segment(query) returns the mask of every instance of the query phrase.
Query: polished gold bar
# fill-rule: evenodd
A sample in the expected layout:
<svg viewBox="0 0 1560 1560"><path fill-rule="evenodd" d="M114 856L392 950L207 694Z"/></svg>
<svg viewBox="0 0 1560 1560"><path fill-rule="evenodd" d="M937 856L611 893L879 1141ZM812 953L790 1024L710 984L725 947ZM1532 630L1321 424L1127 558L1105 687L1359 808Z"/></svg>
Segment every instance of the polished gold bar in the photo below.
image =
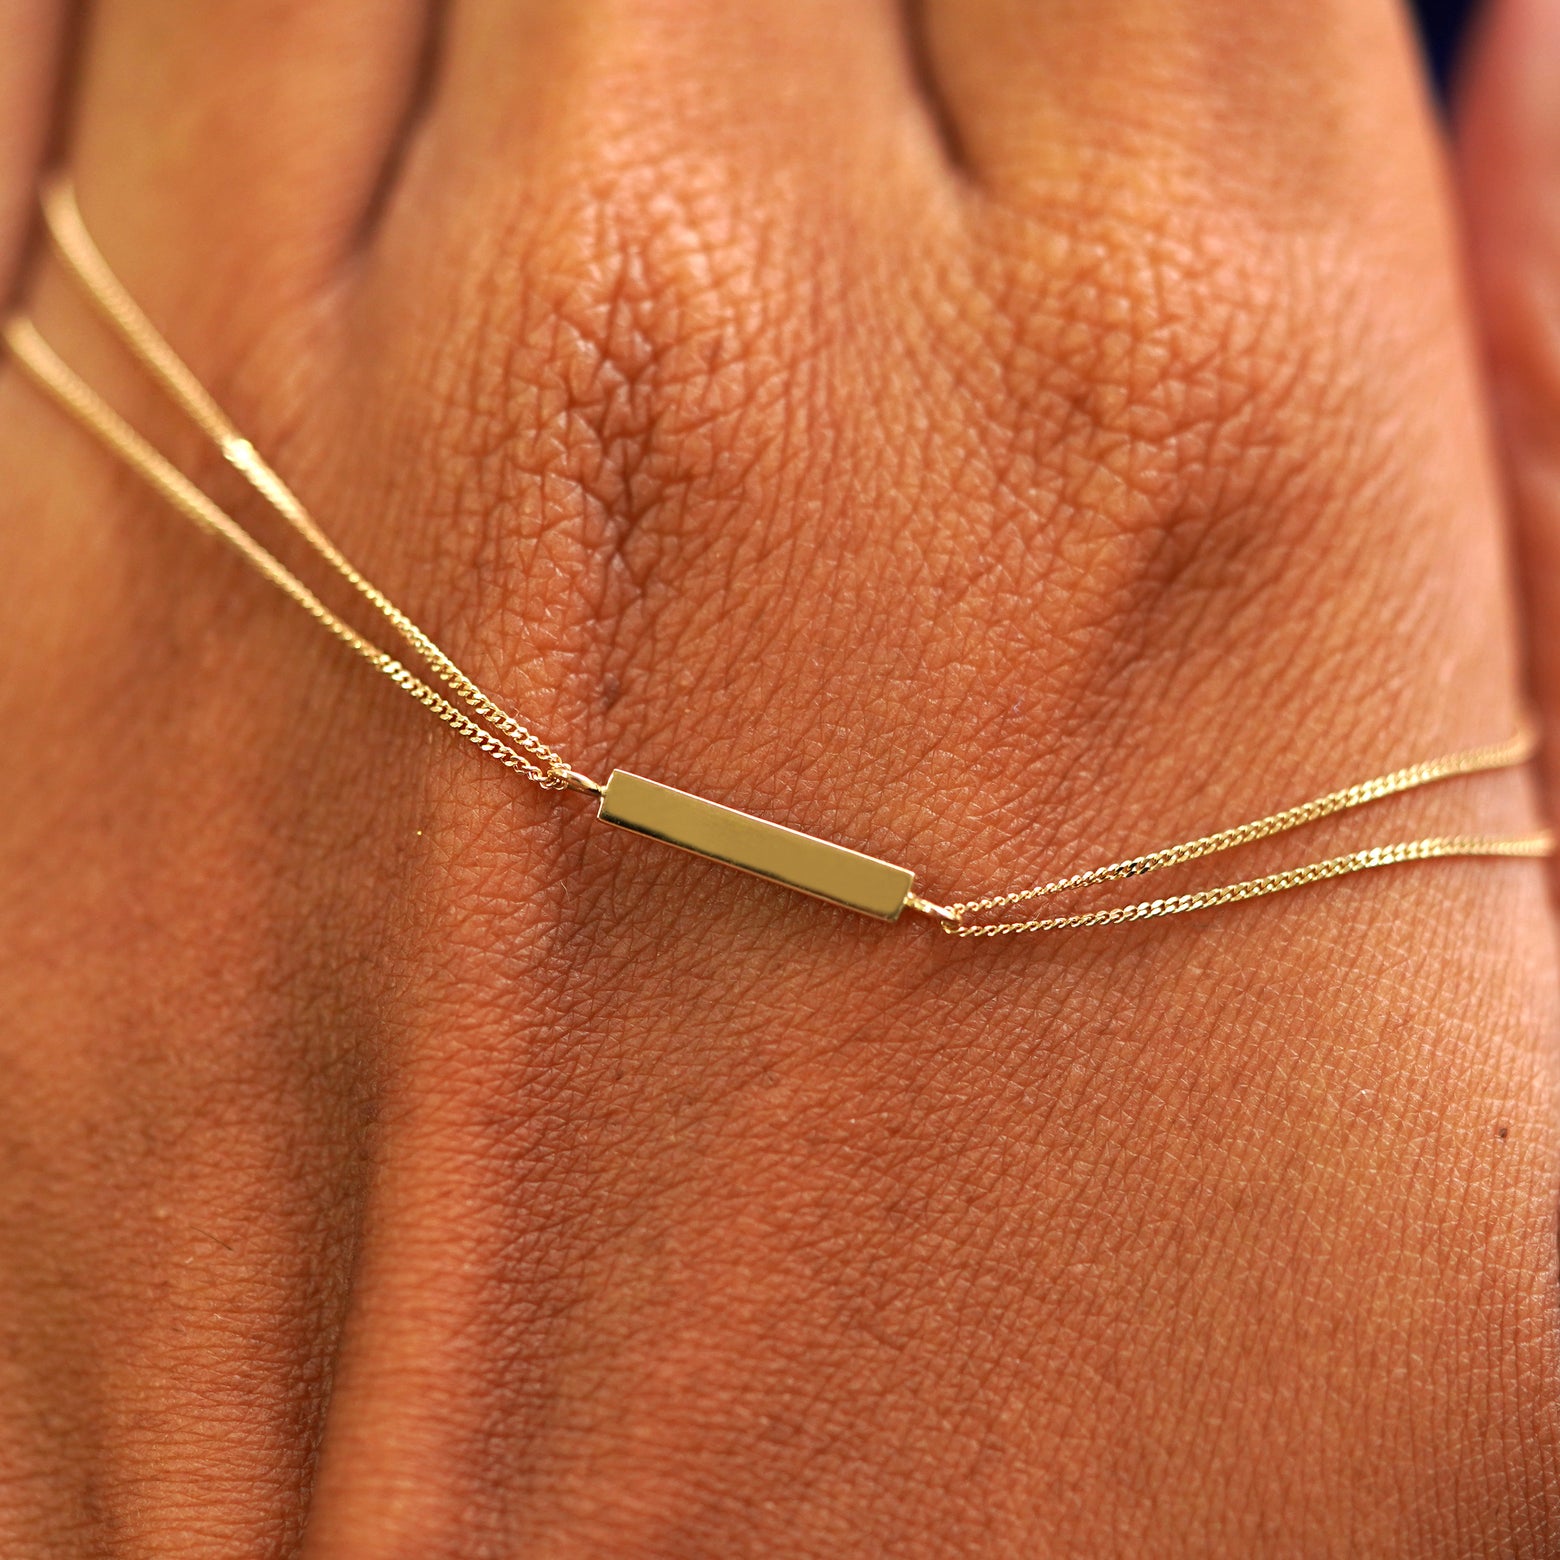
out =
<svg viewBox="0 0 1560 1560"><path fill-rule="evenodd" d="M890 921L897 919L913 888L914 874L909 870L620 770L613 770L602 795L598 815L602 820L860 913Z"/></svg>

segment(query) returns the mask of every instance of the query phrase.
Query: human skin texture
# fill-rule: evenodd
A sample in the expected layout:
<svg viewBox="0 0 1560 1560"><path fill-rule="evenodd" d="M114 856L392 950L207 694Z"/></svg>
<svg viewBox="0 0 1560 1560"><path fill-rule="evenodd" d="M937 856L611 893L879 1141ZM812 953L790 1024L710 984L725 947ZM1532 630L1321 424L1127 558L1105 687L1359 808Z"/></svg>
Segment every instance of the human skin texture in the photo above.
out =
<svg viewBox="0 0 1560 1560"><path fill-rule="evenodd" d="M919 919L884 928L594 824L580 799L542 794L462 745L114 465L6 364L0 385L0 1546L5 1556L441 1560L445 1557L1546 1556L1560 1546L1555 932L1542 865L1461 861L1403 868L1203 916L1043 939L958 942ZM450 0L100 0L50 86L47 6L0 0L36 51L0 101L1 261L51 341L137 423L302 568L308 563L135 370L27 236L21 213L51 122L97 240L150 314L365 571L587 774L622 766L912 866L934 900L1022 885L1219 826L1514 729L1528 699L1504 519L1440 149L1402 16L1375 0ZM1442 786L1250 851L1234 872L1465 826L1519 833L1543 810L1529 776Z"/></svg>
<svg viewBox="0 0 1560 1560"><path fill-rule="evenodd" d="M1536 702L1551 729L1560 729L1560 6L1533 0L1503 0L1480 29L1457 104L1459 169L1480 324L1484 335L1494 411L1501 440L1527 619L1530 678ZM1560 751L1550 744L1546 774L1551 794L1560 782Z"/></svg>

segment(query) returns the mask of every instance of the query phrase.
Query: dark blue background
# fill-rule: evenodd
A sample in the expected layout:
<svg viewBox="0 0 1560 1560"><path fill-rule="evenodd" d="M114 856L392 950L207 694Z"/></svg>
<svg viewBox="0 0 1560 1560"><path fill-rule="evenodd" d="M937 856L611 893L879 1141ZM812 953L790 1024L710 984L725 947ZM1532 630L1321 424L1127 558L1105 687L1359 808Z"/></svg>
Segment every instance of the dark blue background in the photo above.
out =
<svg viewBox="0 0 1560 1560"><path fill-rule="evenodd" d="M1454 62L1458 43L1475 8L1475 0L1416 0L1416 7L1427 48L1438 80L1444 87L1448 73Z"/></svg>

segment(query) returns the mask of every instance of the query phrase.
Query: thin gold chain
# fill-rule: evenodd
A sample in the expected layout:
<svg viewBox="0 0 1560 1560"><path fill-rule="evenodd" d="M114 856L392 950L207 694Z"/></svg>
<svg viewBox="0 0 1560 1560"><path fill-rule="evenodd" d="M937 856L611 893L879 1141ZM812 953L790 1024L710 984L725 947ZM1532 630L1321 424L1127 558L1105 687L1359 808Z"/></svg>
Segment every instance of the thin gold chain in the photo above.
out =
<svg viewBox="0 0 1560 1560"><path fill-rule="evenodd" d="M58 357L24 316L5 322L3 338L19 363L68 413L186 517L227 544L325 629L480 750L546 789L570 789L603 796L605 788L578 771L479 686L408 616L355 568L316 523L304 505L240 432L119 282L85 227L68 179L50 184L43 201L48 230L65 265L127 348L228 460L319 557L390 625L448 691L437 690L335 613L293 572L161 454ZM904 906L936 919L947 934L964 937L989 937L1125 924L1237 903L1376 868L1447 857L1541 857L1555 846L1549 830L1511 837L1470 834L1444 835L1372 847L1214 887L1109 908L1008 921L970 919L1033 901L1144 875L1223 853L1434 782L1517 766L1532 756L1536 739L1526 727L1504 742L1421 762L1227 829L1029 887L941 905L909 892Z"/></svg>
<svg viewBox="0 0 1560 1560"><path fill-rule="evenodd" d="M965 937L988 937L1019 933L1044 932L1122 924L1188 913L1259 898L1372 869L1403 863L1453 857L1544 857L1553 851L1553 839L1547 830L1512 838L1475 835L1437 836L1369 848L1213 888L1093 911L1016 921L968 924L962 919L982 901L942 907L941 925L949 934Z"/></svg>
<svg viewBox="0 0 1560 1560"><path fill-rule="evenodd" d="M47 227L61 260L131 353L251 485L343 580L385 619L448 688L465 711L412 675L396 660L350 629L273 556L210 502L59 359L25 321L12 321L5 337L19 359L48 391L181 511L231 545L313 617L475 745L544 788L599 791L599 785L574 771L563 758L476 684L411 618L365 578L320 528L301 501L231 421L118 280L85 227L70 180L59 177L46 188L42 202ZM500 741L478 721L503 734Z"/></svg>
<svg viewBox="0 0 1560 1560"><path fill-rule="evenodd" d="M1246 823L1030 887L936 907L945 931L962 936L987 936L1111 925L1184 913L1252 899L1383 866L1454 856L1544 856L1554 848L1548 830L1514 838L1471 835L1443 836L1368 849L1210 889L1102 910L1013 921L970 924L966 918L1109 882L1138 877L1259 841L1370 803L1451 778L1514 767L1531 759L1537 742L1532 731L1526 727L1505 741L1422 762L1335 791Z"/></svg>

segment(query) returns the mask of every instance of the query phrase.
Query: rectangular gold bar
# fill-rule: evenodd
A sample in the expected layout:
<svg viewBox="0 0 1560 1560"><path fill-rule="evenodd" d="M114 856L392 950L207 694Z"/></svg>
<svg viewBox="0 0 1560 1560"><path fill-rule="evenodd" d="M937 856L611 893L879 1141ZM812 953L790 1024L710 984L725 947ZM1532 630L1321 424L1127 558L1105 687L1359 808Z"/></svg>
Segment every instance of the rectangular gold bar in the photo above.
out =
<svg viewBox="0 0 1560 1560"><path fill-rule="evenodd" d="M597 812L602 820L863 914L896 921L913 888L914 874L909 870L620 770L611 772Z"/></svg>

